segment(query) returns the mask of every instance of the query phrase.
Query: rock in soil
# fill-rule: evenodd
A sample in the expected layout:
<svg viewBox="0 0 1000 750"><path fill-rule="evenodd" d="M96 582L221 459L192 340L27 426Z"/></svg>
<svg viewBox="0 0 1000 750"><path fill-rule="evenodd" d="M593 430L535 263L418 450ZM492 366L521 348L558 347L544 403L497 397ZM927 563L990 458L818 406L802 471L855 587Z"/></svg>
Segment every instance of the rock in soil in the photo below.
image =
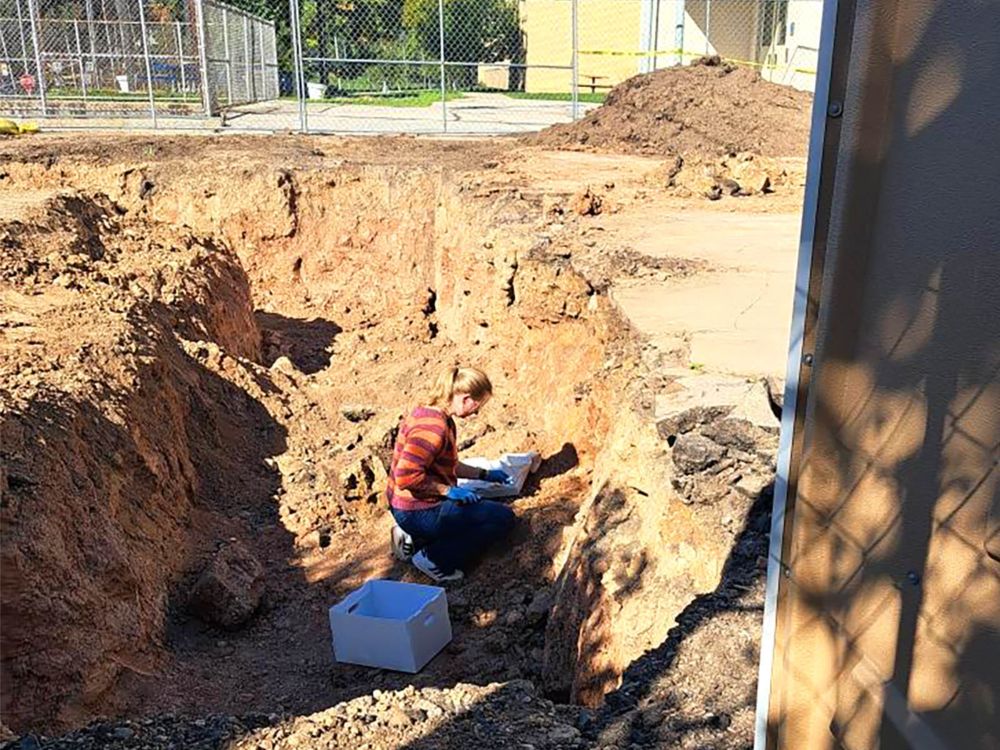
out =
<svg viewBox="0 0 1000 750"><path fill-rule="evenodd" d="M721 459L724 451L722 447L712 440L702 435L689 433L679 436L674 445L672 455L674 463L680 471L686 474L692 474L704 469Z"/></svg>
<svg viewBox="0 0 1000 750"><path fill-rule="evenodd" d="M189 602L190 611L204 621L229 629L236 629L242 626L254 615L260 604L264 587L264 570L259 561L239 542L231 542L219 550L215 557L193 587Z"/></svg>
<svg viewBox="0 0 1000 750"><path fill-rule="evenodd" d="M602 196L593 192L589 186L572 197L571 204L572 209L578 216L594 216L598 215L602 212L603 202Z"/></svg>
<svg viewBox="0 0 1000 750"><path fill-rule="evenodd" d="M373 417L377 412L372 408L367 406L352 404L354 405L345 405L341 406L341 414L348 420L352 422L363 422Z"/></svg>

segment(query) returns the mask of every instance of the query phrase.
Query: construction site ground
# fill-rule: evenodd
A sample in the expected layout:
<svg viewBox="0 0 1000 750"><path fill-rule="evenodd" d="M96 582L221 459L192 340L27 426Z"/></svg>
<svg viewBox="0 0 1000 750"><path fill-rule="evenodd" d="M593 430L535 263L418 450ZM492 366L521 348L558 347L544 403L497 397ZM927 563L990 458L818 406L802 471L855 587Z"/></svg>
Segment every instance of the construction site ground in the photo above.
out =
<svg viewBox="0 0 1000 750"><path fill-rule="evenodd" d="M751 746L772 484L804 169L801 153L662 155L557 150L532 142L313 137L42 135L0 143L0 440L3 548L3 747L114 748L738 748ZM397 420L443 366L458 362L480 365L493 377L497 394L481 415L458 425L462 455L494 457L505 451L538 450L544 461L513 506L519 520L513 536L447 589L454 641L416 676L334 663L326 609L372 577L427 582L388 553L390 520L381 493Z"/></svg>

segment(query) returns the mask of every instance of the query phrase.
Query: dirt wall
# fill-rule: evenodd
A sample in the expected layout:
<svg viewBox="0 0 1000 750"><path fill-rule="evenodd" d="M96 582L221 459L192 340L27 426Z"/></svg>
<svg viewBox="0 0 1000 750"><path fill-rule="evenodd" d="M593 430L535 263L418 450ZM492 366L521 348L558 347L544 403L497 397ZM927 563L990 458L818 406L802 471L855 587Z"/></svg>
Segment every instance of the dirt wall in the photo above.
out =
<svg viewBox="0 0 1000 750"><path fill-rule="evenodd" d="M182 567L190 533L186 525L206 472L230 469L225 461L209 460L203 447L227 422L211 399L211 377L179 347L176 334L211 336L239 355L255 357L260 345L251 312L248 282L234 255L209 240L180 231L141 226L122 218L108 199L69 193L26 206L18 220L5 224L0 232L4 327L0 427L5 480L2 492L3 659L4 715L11 720L74 722L86 717L124 670L149 671L158 665L170 581Z"/></svg>

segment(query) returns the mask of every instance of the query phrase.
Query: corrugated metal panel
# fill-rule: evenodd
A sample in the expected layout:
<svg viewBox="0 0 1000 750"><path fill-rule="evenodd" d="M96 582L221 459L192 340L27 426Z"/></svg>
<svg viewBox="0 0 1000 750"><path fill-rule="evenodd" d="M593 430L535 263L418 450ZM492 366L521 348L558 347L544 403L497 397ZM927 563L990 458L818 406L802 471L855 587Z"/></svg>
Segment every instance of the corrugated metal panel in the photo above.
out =
<svg viewBox="0 0 1000 750"><path fill-rule="evenodd" d="M862 3L841 1L838 15L831 89L833 131L821 166L816 247L822 250L822 275L813 277L812 337L806 327L806 352L815 350L790 468L795 480L782 565L787 572L779 598L769 719L769 746L788 748L1000 747L1000 564L997 560L1000 417L1000 207L991 186L1000 170L1000 90L994 74L1000 61L1000 7L995 3L954 3L931 0Z"/></svg>

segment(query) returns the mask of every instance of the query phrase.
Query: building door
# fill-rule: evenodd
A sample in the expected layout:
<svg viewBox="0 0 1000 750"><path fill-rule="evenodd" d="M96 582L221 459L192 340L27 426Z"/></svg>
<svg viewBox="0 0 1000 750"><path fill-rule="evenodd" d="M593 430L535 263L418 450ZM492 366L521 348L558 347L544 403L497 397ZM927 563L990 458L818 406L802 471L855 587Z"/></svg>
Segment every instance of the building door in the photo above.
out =
<svg viewBox="0 0 1000 750"><path fill-rule="evenodd" d="M768 80L778 80L787 61L787 36L788 0L761 0L758 9L758 40L755 62L761 65L761 75Z"/></svg>

